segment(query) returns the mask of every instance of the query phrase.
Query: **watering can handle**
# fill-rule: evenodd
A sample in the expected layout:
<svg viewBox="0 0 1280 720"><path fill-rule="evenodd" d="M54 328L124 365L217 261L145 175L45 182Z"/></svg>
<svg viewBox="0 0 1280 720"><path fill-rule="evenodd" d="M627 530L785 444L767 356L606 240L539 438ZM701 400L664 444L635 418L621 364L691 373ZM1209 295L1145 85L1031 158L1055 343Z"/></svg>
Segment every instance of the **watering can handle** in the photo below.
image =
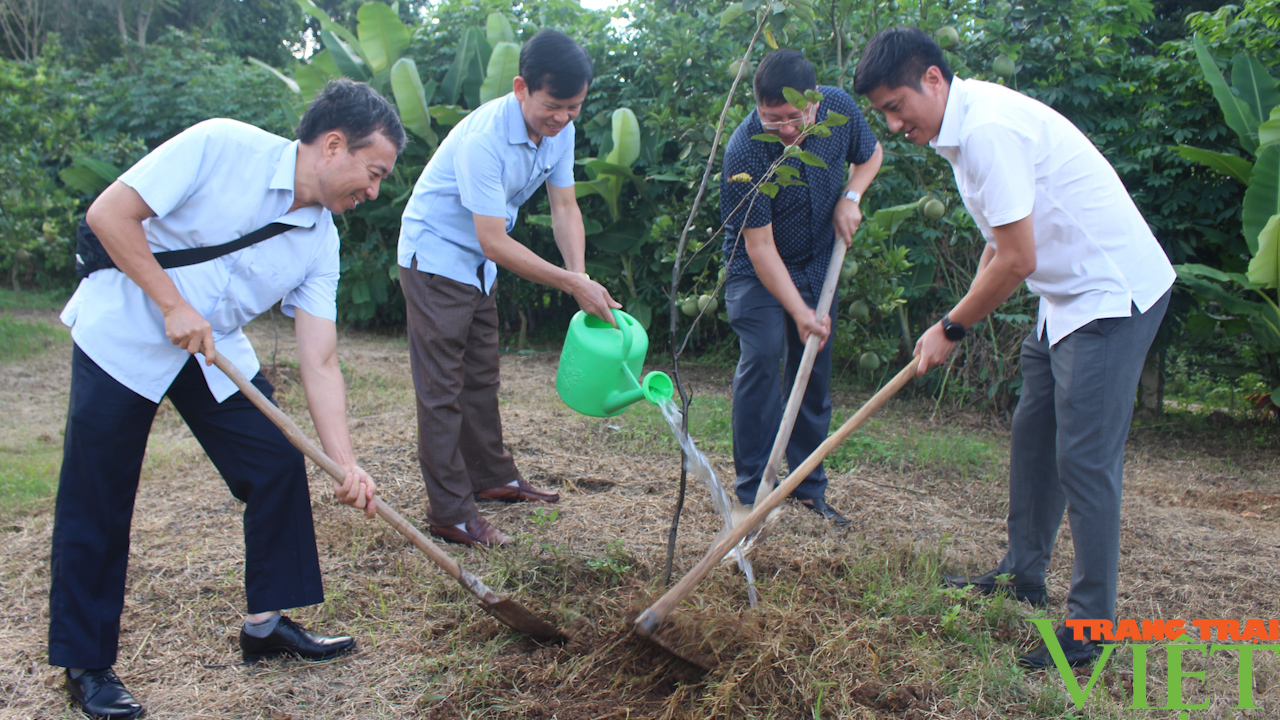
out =
<svg viewBox="0 0 1280 720"><path fill-rule="evenodd" d="M622 335L622 358L624 363L629 356L633 340L632 332L618 309L611 309L618 329Z"/></svg>

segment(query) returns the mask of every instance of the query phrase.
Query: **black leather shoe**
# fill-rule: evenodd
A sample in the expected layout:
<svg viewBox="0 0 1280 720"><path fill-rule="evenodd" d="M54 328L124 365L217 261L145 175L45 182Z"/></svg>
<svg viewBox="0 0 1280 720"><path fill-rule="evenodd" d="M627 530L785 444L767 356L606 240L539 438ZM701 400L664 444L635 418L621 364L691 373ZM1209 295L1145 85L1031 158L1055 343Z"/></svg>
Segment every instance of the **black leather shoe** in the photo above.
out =
<svg viewBox="0 0 1280 720"><path fill-rule="evenodd" d="M978 590L982 595L990 595L998 593L1012 595L1017 599L1039 607L1047 606L1049 601L1047 590L1044 584L1004 582L996 580L998 572L994 570L983 575L974 577L959 575L942 574L944 584L951 587L963 588L971 586Z"/></svg>
<svg viewBox="0 0 1280 720"><path fill-rule="evenodd" d="M144 716L145 709L129 692L110 667L101 669L88 670L73 680L68 672L66 676L66 687L74 702L88 716L95 719L130 720Z"/></svg>
<svg viewBox="0 0 1280 720"><path fill-rule="evenodd" d="M826 503L823 498L814 498L810 500L800 500L801 504L810 511L816 513L824 519L834 523L837 527L842 528L849 526L852 521L847 518Z"/></svg>
<svg viewBox="0 0 1280 720"><path fill-rule="evenodd" d="M259 638L248 635L242 628L239 637L243 660L249 663L280 655L290 655L304 660L313 661L328 660L343 654L355 648L355 640L347 636L329 638L309 632L287 617L282 615L275 629L267 637Z"/></svg>
<svg viewBox="0 0 1280 720"><path fill-rule="evenodd" d="M1103 649L1100 644L1091 641L1087 642L1074 640L1074 631L1064 627L1057 630L1055 634L1069 666L1073 668L1091 664L1101 654ZM1017 661L1020 666L1030 669L1043 669L1052 666L1054 662L1046 644L1042 642L1037 647L1025 654L1020 656Z"/></svg>

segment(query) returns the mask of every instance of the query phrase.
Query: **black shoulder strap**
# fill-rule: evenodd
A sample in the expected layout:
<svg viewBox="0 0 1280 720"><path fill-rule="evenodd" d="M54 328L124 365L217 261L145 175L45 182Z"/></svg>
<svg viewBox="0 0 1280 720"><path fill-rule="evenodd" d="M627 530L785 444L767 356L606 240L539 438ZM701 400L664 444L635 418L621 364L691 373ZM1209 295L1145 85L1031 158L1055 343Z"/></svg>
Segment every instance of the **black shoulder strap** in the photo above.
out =
<svg viewBox="0 0 1280 720"><path fill-rule="evenodd" d="M153 253L162 268L173 268L202 263L244 248L289 230L298 227L287 223L273 222L238 239L219 245Z"/></svg>

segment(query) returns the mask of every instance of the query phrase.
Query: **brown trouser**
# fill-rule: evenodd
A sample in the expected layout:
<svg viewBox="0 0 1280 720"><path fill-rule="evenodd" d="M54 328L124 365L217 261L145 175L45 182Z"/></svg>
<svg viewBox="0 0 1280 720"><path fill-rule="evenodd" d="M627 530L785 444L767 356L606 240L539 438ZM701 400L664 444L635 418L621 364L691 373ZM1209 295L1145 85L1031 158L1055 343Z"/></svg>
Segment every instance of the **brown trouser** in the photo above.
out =
<svg viewBox="0 0 1280 720"><path fill-rule="evenodd" d="M499 349L495 298L476 288L444 277L419 271L415 268L398 270L405 299L410 360L416 395L418 430L418 456L429 500L428 521L436 526L464 523L477 515L474 493L509 483L521 478L513 459L503 445L498 402L499 378Z"/></svg>

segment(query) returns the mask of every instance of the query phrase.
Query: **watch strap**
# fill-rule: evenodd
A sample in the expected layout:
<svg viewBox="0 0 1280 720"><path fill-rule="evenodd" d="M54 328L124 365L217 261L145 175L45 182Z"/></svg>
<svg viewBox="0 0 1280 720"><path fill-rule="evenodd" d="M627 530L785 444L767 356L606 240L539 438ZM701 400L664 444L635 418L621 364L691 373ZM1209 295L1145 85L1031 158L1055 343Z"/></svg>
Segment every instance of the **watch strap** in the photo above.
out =
<svg viewBox="0 0 1280 720"><path fill-rule="evenodd" d="M940 321L945 337L953 342L957 342L963 339L967 333L967 328L963 325L950 320L949 314L945 314Z"/></svg>

